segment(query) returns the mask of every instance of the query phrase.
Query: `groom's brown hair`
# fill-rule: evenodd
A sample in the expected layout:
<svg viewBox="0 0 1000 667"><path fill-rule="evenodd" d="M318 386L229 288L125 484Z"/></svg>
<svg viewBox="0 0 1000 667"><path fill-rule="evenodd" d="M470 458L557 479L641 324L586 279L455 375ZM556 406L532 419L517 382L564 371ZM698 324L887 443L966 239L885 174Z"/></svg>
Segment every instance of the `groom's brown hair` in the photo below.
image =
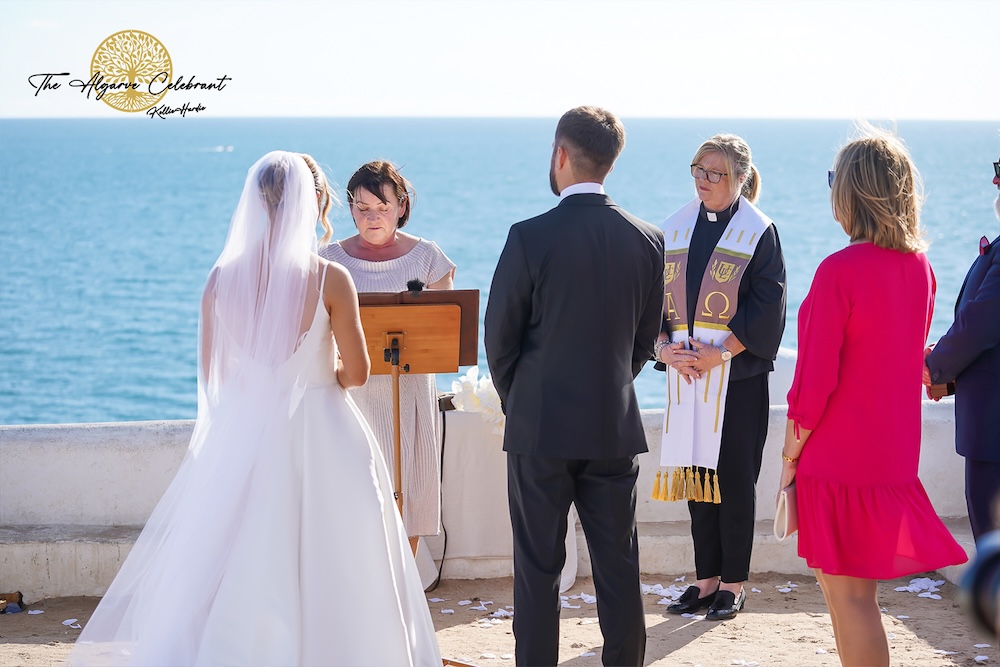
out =
<svg viewBox="0 0 1000 667"><path fill-rule="evenodd" d="M619 119L610 111L594 106L580 106L566 112L559 120L555 135L555 143L566 148L575 169L581 177L601 182L607 176L625 145L625 130Z"/></svg>

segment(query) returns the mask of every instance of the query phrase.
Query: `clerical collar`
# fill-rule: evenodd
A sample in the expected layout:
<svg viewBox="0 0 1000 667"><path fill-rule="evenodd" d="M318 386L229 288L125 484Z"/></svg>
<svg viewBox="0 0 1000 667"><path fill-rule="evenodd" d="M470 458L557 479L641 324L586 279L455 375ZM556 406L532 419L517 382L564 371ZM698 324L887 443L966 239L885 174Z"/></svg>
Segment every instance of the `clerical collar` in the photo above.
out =
<svg viewBox="0 0 1000 667"><path fill-rule="evenodd" d="M737 198L729 208L719 212L712 212L707 210L703 202L700 204L699 217L711 223L721 222L727 224L738 210L740 198Z"/></svg>
<svg viewBox="0 0 1000 667"><path fill-rule="evenodd" d="M560 196L560 201L569 196L577 194L605 194L605 191L601 183L591 182L580 182L568 186L561 191Z"/></svg>

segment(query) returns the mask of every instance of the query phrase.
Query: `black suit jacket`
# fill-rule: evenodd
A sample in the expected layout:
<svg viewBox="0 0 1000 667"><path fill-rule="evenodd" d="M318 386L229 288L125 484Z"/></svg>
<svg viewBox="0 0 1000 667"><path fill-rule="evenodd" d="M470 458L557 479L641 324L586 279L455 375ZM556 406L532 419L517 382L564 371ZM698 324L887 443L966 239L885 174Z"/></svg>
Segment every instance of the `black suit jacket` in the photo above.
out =
<svg viewBox="0 0 1000 667"><path fill-rule="evenodd" d="M976 259L967 275L956 306L954 323L927 358L932 382L936 384L956 381L956 448L960 455L976 460L1000 462L1000 377L1000 244L997 239Z"/></svg>
<svg viewBox="0 0 1000 667"><path fill-rule="evenodd" d="M663 239L661 231L622 210L604 194L578 194L569 196L551 211L512 226L493 279L485 319L485 343L488 363L506 415L504 449L508 452L566 459L620 458L648 451L632 381L650 357L659 329L663 297Z"/></svg>

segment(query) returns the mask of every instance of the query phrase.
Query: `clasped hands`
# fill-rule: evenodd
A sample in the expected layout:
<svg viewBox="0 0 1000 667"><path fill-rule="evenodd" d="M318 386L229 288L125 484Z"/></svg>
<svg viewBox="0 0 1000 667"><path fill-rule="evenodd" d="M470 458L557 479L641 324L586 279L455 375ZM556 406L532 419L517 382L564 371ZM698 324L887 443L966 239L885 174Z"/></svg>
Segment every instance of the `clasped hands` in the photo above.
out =
<svg viewBox="0 0 1000 667"><path fill-rule="evenodd" d="M933 343L924 349L924 362L922 374L922 382L925 388L925 392L928 399L934 400L936 402L940 401L941 396L932 394L932 387L933 383L931 377L930 370L926 360L928 356L936 345Z"/></svg>
<svg viewBox="0 0 1000 667"><path fill-rule="evenodd" d="M659 359L680 374L689 385L695 379L700 379L702 375L712 368L723 364L721 348L689 338L692 349L685 349L683 342L670 343L662 348Z"/></svg>

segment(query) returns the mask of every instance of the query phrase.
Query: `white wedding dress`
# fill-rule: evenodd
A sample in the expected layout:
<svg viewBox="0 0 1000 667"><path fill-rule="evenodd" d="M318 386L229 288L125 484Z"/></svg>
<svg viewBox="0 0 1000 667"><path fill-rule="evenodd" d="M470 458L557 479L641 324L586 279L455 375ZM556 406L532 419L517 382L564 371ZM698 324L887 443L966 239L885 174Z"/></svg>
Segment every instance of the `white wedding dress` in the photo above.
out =
<svg viewBox="0 0 1000 667"><path fill-rule="evenodd" d="M329 315L319 300L312 322L296 350L272 376L289 392L264 395L240 395L239 387L230 387L205 424L199 419L189 452L114 583L81 634L69 661L75 665L362 665L393 666L442 664L426 600L392 495L385 463L369 428L345 390L337 383L334 367L336 352Z"/></svg>

